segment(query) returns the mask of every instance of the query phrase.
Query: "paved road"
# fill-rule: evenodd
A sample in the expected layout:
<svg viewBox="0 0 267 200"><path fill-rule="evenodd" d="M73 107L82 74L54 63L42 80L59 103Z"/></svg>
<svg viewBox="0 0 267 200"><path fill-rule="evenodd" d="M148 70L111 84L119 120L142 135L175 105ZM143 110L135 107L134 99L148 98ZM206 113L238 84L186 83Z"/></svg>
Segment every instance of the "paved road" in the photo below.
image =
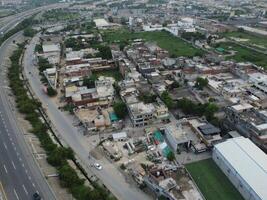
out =
<svg viewBox="0 0 267 200"><path fill-rule="evenodd" d="M84 137L73 124L73 120L68 116L64 113L58 110L57 106L47 95L43 93L42 89L42 85L38 76L39 72L33 63L34 53L34 49L36 42L39 39L35 37L31 42L27 48L24 59L24 67L25 73L28 79L32 89L37 97L39 98L43 105L46 105L47 112L51 121L56 128L61 138L73 149L77 156L81 159L82 163L88 166L87 170L88 174L94 173L107 187L118 199L129 200L146 200L152 198L134 186L131 185L125 181L125 177L110 163L107 161L97 161L103 165L103 169L99 171L93 168L90 168L89 166L93 164L94 160L92 159L88 159L89 148L88 146L89 144L85 142Z"/></svg>
<svg viewBox="0 0 267 200"><path fill-rule="evenodd" d="M44 10L48 10L54 8L52 9L66 7L70 4L51 4L53 5L49 5L29 10L13 15L3 18L0 21L0 33L3 32L5 32L15 27L19 22L28 17L36 13Z"/></svg>
<svg viewBox="0 0 267 200"><path fill-rule="evenodd" d="M0 181L2 184L5 191L6 195L9 200L27 200L32 199L32 194L36 192L40 193L43 199L51 200L55 199L54 195L48 185L41 173L24 139L22 131L16 121L16 117L12 107L9 102L7 93L11 93L10 92L7 86L6 75L6 69L1 64L0 72L0 149ZM0 32L5 32L13 28L21 21L27 17L41 10L45 10L58 7L67 6L62 4L58 5L51 5L27 11L10 17L1 21L4 25L0 27ZM18 33L7 40L0 48L0 65L5 58L8 47L12 45L13 41L18 35L23 33Z"/></svg>
<svg viewBox="0 0 267 200"><path fill-rule="evenodd" d="M8 199L13 200L28 200L32 198L32 193L39 192L44 199L51 200L55 199L53 194L35 162L31 153L26 143L22 132L19 126L16 121L14 110L8 99L8 94L10 91L7 86L6 75L6 68L5 70L1 64L0 84L1 88L0 97L0 180L2 183ZM18 34L7 40L0 48L0 63L2 63L5 58L7 49L11 45Z"/></svg>

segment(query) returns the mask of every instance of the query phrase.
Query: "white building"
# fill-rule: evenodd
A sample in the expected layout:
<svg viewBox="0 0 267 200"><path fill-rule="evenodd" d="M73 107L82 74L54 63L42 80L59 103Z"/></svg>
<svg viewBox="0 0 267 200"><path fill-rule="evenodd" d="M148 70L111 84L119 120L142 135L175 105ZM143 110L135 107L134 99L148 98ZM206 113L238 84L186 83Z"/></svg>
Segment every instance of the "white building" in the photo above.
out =
<svg viewBox="0 0 267 200"><path fill-rule="evenodd" d="M215 145L213 152L213 159L230 180L233 184L246 200L267 200L267 155L261 150L249 139L242 137L236 137L238 138L229 139L226 141L219 144Z"/></svg>

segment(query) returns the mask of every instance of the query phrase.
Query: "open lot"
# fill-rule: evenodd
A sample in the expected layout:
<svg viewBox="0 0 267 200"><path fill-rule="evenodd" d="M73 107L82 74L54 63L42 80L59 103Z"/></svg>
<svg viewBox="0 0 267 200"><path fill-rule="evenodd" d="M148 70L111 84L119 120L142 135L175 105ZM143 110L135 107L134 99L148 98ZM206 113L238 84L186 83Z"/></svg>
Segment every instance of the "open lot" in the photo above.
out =
<svg viewBox="0 0 267 200"><path fill-rule="evenodd" d="M186 167L196 183L203 194L207 200L239 200L243 200L243 198L224 174L212 159L206 159L208 160L204 160L186 165Z"/></svg>
<svg viewBox="0 0 267 200"><path fill-rule="evenodd" d="M227 57L228 58L233 59L239 62L244 62L248 61L260 66L265 67L263 68L267 69L267 57L266 55L252 50L245 47L240 46L236 44L229 42L223 42L225 43L220 43L220 47L225 49L227 51L234 51L235 53L235 55Z"/></svg>
<svg viewBox="0 0 267 200"><path fill-rule="evenodd" d="M115 42L119 43L128 42L128 40L137 39L143 39L147 41L149 41L156 42L158 46L159 46L163 49L169 51L170 55L173 56L187 56L191 57L195 55L200 55L204 52L203 51L194 47L190 44L177 37L176 37L165 31L145 32L136 32L138 33L131 32L125 29L120 29L116 30L111 30L103 32L103 37L104 41L111 43Z"/></svg>
<svg viewBox="0 0 267 200"><path fill-rule="evenodd" d="M259 47L267 48L267 38L263 36L254 35L249 33L239 31L236 31L232 32L227 32L223 33L224 36L230 38L234 38L232 39L239 40L240 38L240 43L245 44L251 46L261 48Z"/></svg>

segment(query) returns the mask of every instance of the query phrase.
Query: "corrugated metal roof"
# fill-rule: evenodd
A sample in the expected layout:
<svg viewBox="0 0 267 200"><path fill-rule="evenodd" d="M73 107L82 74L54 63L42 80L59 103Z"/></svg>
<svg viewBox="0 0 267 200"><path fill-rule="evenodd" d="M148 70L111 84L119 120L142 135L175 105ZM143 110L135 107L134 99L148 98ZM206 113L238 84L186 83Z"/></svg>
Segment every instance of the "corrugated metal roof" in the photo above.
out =
<svg viewBox="0 0 267 200"><path fill-rule="evenodd" d="M267 200L267 155L261 150L250 140L246 138L242 137L238 137L236 138L230 139L222 143L215 145L215 147L224 157L243 179L262 200Z"/></svg>

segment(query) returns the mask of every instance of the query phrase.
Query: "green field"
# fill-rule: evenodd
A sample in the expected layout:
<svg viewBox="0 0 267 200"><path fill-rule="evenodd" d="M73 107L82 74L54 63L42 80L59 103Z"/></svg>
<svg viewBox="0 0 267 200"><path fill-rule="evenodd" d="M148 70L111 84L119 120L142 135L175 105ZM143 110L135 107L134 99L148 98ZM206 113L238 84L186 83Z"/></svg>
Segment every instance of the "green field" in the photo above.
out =
<svg viewBox="0 0 267 200"><path fill-rule="evenodd" d="M255 51L245 47L240 46L236 44L229 42L223 42L225 43L220 43L219 47L223 48L227 51L236 51L236 55L232 56L226 58L237 60L236 61L240 62L244 62L248 61L253 63L259 66L261 66L267 69L267 55Z"/></svg>
<svg viewBox="0 0 267 200"><path fill-rule="evenodd" d="M224 174L212 159L208 159L206 160L205 160L189 164L186 165L186 167L201 191L207 200L243 200L243 198Z"/></svg>
<svg viewBox="0 0 267 200"><path fill-rule="evenodd" d="M120 74L119 70L105 70L101 71L93 72L93 76L94 75L97 77L101 76L112 77L117 81L121 81L123 79L121 74Z"/></svg>
<svg viewBox="0 0 267 200"><path fill-rule="evenodd" d="M222 35L229 38L231 37L243 39L248 39L248 41L240 41L240 43L258 48L260 49L267 48L267 38L263 36L260 36L251 34L244 32L238 31L234 31L236 32L227 32ZM260 47L262 46L263 48Z"/></svg>
<svg viewBox="0 0 267 200"><path fill-rule="evenodd" d="M129 40L138 39L143 39L147 41L156 42L159 47L168 51L171 56L186 56L191 57L197 55L202 55L203 51L199 49L195 48L190 44L184 41L177 37L176 37L165 31L147 32L131 32L125 29L121 29L117 30L111 30L103 32L102 33L104 41L111 43L117 42L118 43L128 43Z"/></svg>
<svg viewBox="0 0 267 200"><path fill-rule="evenodd" d="M77 12L72 12L67 9L56 9L52 10L49 10L43 13L42 17L44 20L53 21L62 21L75 20L79 18L80 16L81 15Z"/></svg>

